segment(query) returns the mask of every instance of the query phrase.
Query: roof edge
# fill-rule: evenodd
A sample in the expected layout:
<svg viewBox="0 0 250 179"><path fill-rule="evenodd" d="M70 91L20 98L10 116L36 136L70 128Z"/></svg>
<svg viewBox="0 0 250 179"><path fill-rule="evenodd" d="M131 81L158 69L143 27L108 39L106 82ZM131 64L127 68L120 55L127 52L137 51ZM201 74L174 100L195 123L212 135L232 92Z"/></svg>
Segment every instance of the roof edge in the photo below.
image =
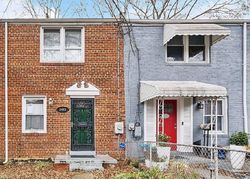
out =
<svg viewBox="0 0 250 179"><path fill-rule="evenodd" d="M204 23L223 24L235 24L250 23L250 19L200 19L192 20L174 19L162 20L164 19L158 20L150 20L132 19L128 19L127 22L131 24L174 24L172 23L179 24L200 24ZM12 19L0 19L0 24L1 22L18 23L115 23L120 22L120 23L124 22L125 23L124 21L120 21L114 18L67 18L51 19L39 18L41 19L21 18L16 18Z"/></svg>

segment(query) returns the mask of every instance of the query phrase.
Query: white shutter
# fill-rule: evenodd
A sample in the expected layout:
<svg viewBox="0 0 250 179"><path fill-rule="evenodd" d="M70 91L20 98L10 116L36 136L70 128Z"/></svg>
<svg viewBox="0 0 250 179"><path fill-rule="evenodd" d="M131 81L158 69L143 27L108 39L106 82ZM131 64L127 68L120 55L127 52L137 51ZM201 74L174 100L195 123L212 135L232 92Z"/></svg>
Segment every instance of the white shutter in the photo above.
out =
<svg viewBox="0 0 250 179"><path fill-rule="evenodd" d="M156 141L156 100L152 99L154 100L149 100L145 102L144 103L144 141Z"/></svg>

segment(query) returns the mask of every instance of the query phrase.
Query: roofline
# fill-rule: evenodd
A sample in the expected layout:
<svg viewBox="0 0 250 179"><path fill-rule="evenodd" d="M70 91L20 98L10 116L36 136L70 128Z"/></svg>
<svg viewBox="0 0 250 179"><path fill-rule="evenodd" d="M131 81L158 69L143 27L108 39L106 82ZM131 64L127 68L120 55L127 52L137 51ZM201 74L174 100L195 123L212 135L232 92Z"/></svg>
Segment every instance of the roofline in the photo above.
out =
<svg viewBox="0 0 250 179"><path fill-rule="evenodd" d="M41 19L21 18L19 18L14 19L0 19L0 23L6 22L11 23L37 23L41 24L45 23L47 24L52 23L50 24L57 23L80 23L78 24L85 23L95 24L98 23L117 23L118 21L117 19L113 18L69 18L49 19L41 18ZM250 23L250 19L206 19L186 20L179 19L161 20L151 20L133 19L129 19L128 22L132 24L180 24L178 23L185 24L200 24L204 23L223 24L237 24Z"/></svg>

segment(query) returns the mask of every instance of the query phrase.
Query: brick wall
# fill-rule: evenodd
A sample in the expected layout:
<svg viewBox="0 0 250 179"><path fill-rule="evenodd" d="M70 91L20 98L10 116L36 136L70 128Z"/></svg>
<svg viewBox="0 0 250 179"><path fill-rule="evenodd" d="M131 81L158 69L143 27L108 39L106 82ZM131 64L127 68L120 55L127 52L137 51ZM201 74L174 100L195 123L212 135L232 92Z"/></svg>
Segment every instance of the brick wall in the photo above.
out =
<svg viewBox="0 0 250 179"><path fill-rule="evenodd" d="M4 24L0 24L0 159L3 158L4 154Z"/></svg>
<svg viewBox="0 0 250 179"><path fill-rule="evenodd" d="M9 49L8 53L9 59L9 134L9 150L10 158L43 158L52 157L58 154L63 154L70 149L70 112L66 113L59 113L55 110L62 105L70 108L70 98L65 95L65 90L79 80L85 80L99 88L101 92L100 96L96 97L95 120L95 129L96 147L97 153L109 154L116 157L124 155L124 152L117 152L117 137L114 133L114 122L118 119L117 106L117 43L117 33L118 29L113 25L91 25L85 26L85 64L40 64L40 26L32 24L26 25L10 24L9 29ZM47 112L47 134L22 134L21 130L22 120L22 115L21 111L22 107L22 95L45 95L49 98L53 98L54 104L48 107ZM123 41L120 36L121 61L120 72L121 117L124 121L125 116L123 59ZM2 125L2 117L1 115L0 128ZM4 148L1 143L0 149ZM1 114L3 113L1 105ZM3 36L0 36L1 41ZM0 44L2 48L2 41ZM124 140L125 136L121 138Z"/></svg>

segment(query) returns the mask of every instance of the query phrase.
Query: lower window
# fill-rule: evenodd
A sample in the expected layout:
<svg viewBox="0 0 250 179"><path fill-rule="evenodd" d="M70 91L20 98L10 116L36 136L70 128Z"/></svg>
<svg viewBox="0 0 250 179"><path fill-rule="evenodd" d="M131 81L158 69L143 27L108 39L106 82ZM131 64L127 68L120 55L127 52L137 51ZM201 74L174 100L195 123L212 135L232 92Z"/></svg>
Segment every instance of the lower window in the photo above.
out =
<svg viewBox="0 0 250 179"><path fill-rule="evenodd" d="M207 100L204 102L203 117L203 123L206 124L210 124L212 119L215 126L216 116L217 116L217 131L220 133L227 133L227 115L226 107L227 109L226 99L218 99L216 103L216 100ZM215 127L212 129L215 130ZM217 112L217 115L216 114Z"/></svg>
<svg viewBox="0 0 250 179"><path fill-rule="evenodd" d="M22 101L22 132L25 133L45 133L47 132L46 123L47 123L46 118L47 110L46 101L46 97L42 96L23 96Z"/></svg>

